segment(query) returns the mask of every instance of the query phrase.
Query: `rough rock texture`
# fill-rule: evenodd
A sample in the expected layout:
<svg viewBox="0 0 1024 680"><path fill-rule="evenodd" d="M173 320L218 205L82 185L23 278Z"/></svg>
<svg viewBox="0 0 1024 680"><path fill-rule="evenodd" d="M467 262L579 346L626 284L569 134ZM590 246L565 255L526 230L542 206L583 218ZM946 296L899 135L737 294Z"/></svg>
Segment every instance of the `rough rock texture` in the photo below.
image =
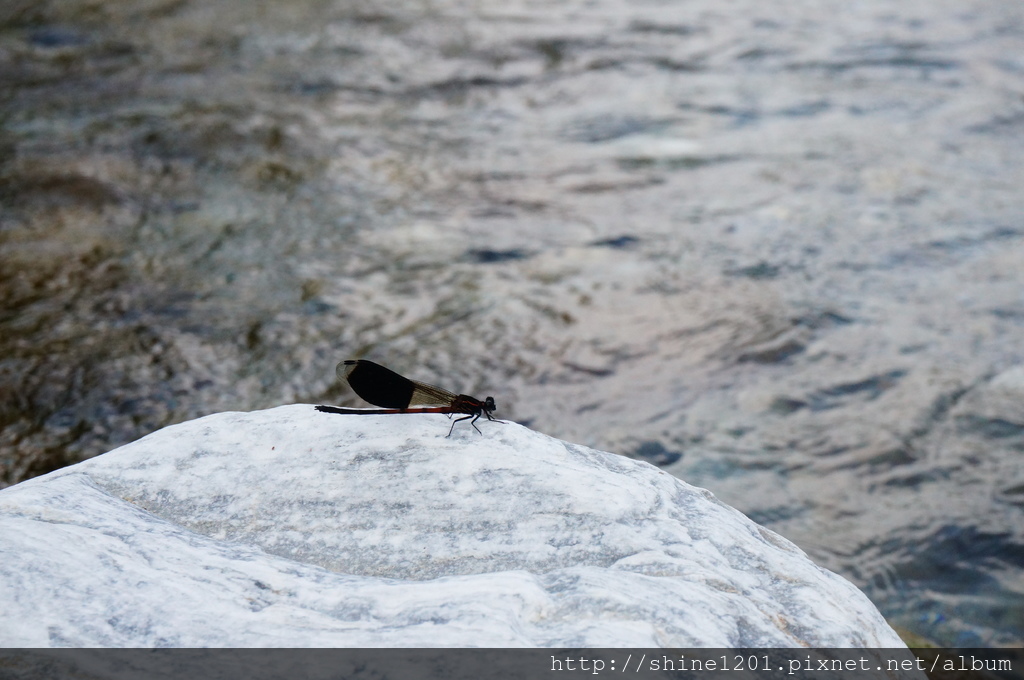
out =
<svg viewBox="0 0 1024 680"><path fill-rule="evenodd" d="M462 425L447 439L448 421L440 416L340 416L317 413L310 405L293 405L255 413L224 413L173 426L100 457L0 491L0 641L9 646L498 646L685 647L820 646L898 647L902 643L867 598L846 580L813 564L797 547L701 490L643 462L561 442L514 424L483 423L484 436Z"/></svg>

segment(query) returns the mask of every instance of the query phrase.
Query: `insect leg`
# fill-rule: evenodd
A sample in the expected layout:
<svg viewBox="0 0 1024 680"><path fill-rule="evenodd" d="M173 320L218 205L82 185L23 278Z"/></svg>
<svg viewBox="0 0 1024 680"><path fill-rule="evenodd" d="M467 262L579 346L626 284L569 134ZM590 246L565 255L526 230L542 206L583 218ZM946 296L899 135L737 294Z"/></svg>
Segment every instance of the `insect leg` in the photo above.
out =
<svg viewBox="0 0 1024 680"><path fill-rule="evenodd" d="M458 419L455 419L452 424L451 428L447 437L450 437L454 429L454 425L459 422L475 417L471 414Z"/></svg>
<svg viewBox="0 0 1024 680"><path fill-rule="evenodd" d="M484 411L482 415L485 415L489 421L498 423L503 424L507 424L507 422L506 421L502 421L498 419L493 417L489 412Z"/></svg>

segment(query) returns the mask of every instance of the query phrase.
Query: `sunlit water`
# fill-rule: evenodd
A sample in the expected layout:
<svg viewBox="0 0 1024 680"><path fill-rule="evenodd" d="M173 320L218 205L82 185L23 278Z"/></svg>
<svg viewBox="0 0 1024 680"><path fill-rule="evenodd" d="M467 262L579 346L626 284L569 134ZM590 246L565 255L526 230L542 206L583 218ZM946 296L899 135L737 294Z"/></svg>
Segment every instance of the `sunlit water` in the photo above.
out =
<svg viewBox="0 0 1024 680"><path fill-rule="evenodd" d="M357 403L333 377L337 360L366 355L416 379L498 401L499 413L557 437L648 459L716 495L801 545L814 559L861 585L894 625L948 645L1014 645L1024 641L1024 165L1024 6L1015 0L890 2L378 2L198 3L142 0L132 3L12 3L0 11L0 418L4 481L8 484L130 441L162 426L215 411L254 409L293 401Z"/></svg>

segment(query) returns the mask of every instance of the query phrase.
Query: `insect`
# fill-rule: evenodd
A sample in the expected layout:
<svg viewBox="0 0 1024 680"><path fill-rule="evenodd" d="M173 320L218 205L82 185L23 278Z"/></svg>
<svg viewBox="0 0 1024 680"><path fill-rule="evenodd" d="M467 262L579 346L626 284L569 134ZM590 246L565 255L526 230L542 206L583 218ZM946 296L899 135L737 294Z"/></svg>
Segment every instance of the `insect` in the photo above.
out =
<svg viewBox="0 0 1024 680"><path fill-rule="evenodd" d="M383 408L375 409L353 409L322 405L316 406L316 410L326 413L371 415L378 414L422 413L464 414L464 417L455 419L447 436L452 434L455 424L467 420L482 435L475 422L483 416L493 422L504 422L493 418L491 414L497 409L493 398L489 396L482 401L466 394L456 394L440 388L406 378L380 365L368 360L346 360L337 365L337 377L346 380L355 393L369 403ZM413 406L422 406L425 408L409 408Z"/></svg>

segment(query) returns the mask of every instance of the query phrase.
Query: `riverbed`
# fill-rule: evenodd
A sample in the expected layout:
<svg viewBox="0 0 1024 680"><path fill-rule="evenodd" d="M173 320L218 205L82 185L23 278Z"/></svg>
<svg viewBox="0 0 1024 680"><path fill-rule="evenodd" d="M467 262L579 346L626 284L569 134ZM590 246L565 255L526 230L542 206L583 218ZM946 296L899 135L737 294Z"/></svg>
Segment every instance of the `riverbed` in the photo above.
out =
<svg viewBox="0 0 1024 680"><path fill-rule="evenodd" d="M0 469L5 486L109 450L161 427L205 414L297 402L359 404L334 376L337 361L366 356L416 379L498 402L497 414L560 438L644 459L719 496L859 585L897 628L947 646L1020 645L1024 640L1024 154L1024 5L1010 0L884 2L529 2L191 2L179 0L16 2L0 9Z"/></svg>

